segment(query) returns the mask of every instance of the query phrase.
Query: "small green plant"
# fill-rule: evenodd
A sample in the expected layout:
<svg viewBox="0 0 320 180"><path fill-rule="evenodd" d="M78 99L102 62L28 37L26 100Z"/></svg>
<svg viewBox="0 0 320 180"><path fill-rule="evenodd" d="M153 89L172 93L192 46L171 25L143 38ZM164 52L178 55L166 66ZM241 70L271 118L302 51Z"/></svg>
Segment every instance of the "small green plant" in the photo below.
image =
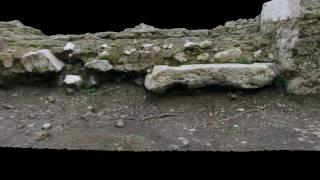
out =
<svg viewBox="0 0 320 180"><path fill-rule="evenodd" d="M283 76L278 76L275 81L276 86L277 86L281 88L285 88L286 89L288 85L289 82L288 79L287 79Z"/></svg>
<svg viewBox="0 0 320 180"><path fill-rule="evenodd" d="M241 58L240 60L239 58L239 63L242 64L249 64L249 63L245 58Z"/></svg>
<svg viewBox="0 0 320 180"><path fill-rule="evenodd" d="M96 88L92 88L94 87L90 88L81 89L80 93L92 94L97 93L98 89Z"/></svg>

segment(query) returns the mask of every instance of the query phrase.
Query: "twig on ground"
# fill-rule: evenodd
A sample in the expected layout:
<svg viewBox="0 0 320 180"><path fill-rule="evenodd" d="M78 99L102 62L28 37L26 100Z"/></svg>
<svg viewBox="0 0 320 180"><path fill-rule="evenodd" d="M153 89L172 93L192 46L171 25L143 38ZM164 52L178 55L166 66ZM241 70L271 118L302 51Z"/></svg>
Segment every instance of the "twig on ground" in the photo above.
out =
<svg viewBox="0 0 320 180"><path fill-rule="evenodd" d="M140 120L145 121L157 118L174 117L172 116L181 116L184 114L176 114L164 113L166 114L162 114L146 117L145 117Z"/></svg>
<svg viewBox="0 0 320 180"><path fill-rule="evenodd" d="M239 105L244 104L249 108L256 108L252 106L249 106L247 102L243 101L243 102L232 105L231 108L232 108Z"/></svg>
<svg viewBox="0 0 320 180"><path fill-rule="evenodd" d="M231 108L235 107L236 106L244 104L246 102L240 102L242 103L238 103L231 106Z"/></svg>
<svg viewBox="0 0 320 180"><path fill-rule="evenodd" d="M110 118L109 120L113 121L114 120L120 120L118 119L127 120L137 120L135 118L131 117L126 117L124 118Z"/></svg>
<svg viewBox="0 0 320 180"><path fill-rule="evenodd" d="M263 111L260 109L252 109L250 110L249 110L245 112L232 116L231 117L219 120L220 121L226 121L231 120L238 117L242 116L242 115L257 111Z"/></svg>
<svg viewBox="0 0 320 180"><path fill-rule="evenodd" d="M98 95L111 92L112 91L119 89L119 87L115 87L117 88L112 88L99 92L89 94L91 95Z"/></svg>

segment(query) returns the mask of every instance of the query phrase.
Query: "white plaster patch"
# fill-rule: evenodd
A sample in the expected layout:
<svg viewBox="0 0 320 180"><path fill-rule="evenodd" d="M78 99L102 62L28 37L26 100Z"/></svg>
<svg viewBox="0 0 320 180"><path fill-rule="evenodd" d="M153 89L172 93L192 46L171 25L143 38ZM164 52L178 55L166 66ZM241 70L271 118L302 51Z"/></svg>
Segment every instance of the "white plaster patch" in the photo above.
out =
<svg viewBox="0 0 320 180"><path fill-rule="evenodd" d="M69 51L74 50L75 46L74 44L69 42L70 43L68 43L64 46L64 50L67 51Z"/></svg>
<svg viewBox="0 0 320 180"><path fill-rule="evenodd" d="M64 83L68 85L77 85L82 83L82 79L81 76L75 75L67 75L65 78Z"/></svg>
<svg viewBox="0 0 320 180"><path fill-rule="evenodd" d="M261 22L271 21L275 22L278 21L285 20L296 17L300 17L301 16L303 11L303 7L301 5L301 0L273 0L269 2L268 2L263 5L263 9L261 15Z"/></svg>

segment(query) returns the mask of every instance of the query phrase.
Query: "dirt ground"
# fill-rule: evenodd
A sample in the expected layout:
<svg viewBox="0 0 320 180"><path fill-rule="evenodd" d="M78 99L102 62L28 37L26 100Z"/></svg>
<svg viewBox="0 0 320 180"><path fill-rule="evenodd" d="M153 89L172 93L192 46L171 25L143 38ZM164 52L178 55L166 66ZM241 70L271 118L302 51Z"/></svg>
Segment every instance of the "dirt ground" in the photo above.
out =
<svg viewBox="0 0 320 180"><path fill-rule="evenodd" d="M9 147L67 149L139 151L178 150L213 151L245 151L268 150L320 150L320 96L303 97L287 95L284 91L273 87L252 91L240 91L224 89L213 87L192 91L176 91L160 96L148 92L142 87L128 82L122 83L108 83L97 89L93 88L79 91L74 94L68 94L65 89L45 86L18 86L7 89L0 89L0 147Z"/></svg>

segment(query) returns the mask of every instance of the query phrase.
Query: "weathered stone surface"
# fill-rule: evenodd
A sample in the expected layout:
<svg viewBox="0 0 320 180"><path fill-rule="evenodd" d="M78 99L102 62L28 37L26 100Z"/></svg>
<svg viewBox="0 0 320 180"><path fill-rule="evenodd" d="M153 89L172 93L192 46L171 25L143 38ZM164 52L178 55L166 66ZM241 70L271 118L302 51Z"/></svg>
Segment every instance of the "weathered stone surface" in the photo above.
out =
<svg viewBox="0 0 320 180"><path fill-rule="evenodd" d="M277 32L277 39L276 44L277 54L280 61L279 62L281 65L282 70L287 71L291 71L297 69L296 65L293 58L293 54L292 51L295 46L295 44L298 40L299 35L299 31L296 29L283 28L279 28Z"/></svg>
<svg viewBox="0 0 320 180"><path fill-rule="evenodd" d="M42 50L40 50L36 52L30 52L21 57L21 61L20 61L23 66L27 72L38 73L54 72L58 72L61 71L64 66L64 63L56 58L51 52L50 50L46 49Z"/></svg>
<svg viewBox="0 0 320 180"><path fill-rule="evenodd" d="M319 94L320 84L318 79L319 75L318 68L319 70L320 38L320 24L319 20L320 10L320 0L273 0L273 1L266 3L263 8L261 22L262 32L275 34L274 38L275 40L275 50L274 54L277 59L282 72L282 73L288 82L288 86L287 88L289 93L300 95L313 94Z"/></svg>
<svg viewBox="0 0 320 180"><path fill-rule="evenodd" d="M271 84L275 78L278 74L275 64L269 63L262 63L260 64L253 64L249 65L239 64L212 64L184 65L179 67L159 66L155 66L151 74L147 75L145 82L145 85L148 90L158 93L164 92L169 88L177 84L185 85L190 88L197 88L206 86L211 85L217 85L234 87L239 88L250 89L259 88Z"/></svg>
<svg viewBox="0 0 320 180"><path fill-rule="evenodd" d="M208 61L210 59L210 55L208 53L205 53L198 55L197 58L198 61Z"/></svg>
<svg viewBox="0 0 320 180"><path fill-rule="evenodd" d="M214 57L216 57L214 58L220 61L233 59L240 58L243 52L242 51L240 48L231 48L233 49L229 49L221 52L216 53Z"/></svg>
<svg viewBox="0 0 320 180"><path fill-rule="evenodd" d="M107 59L109 57L110 53L107 51L102 51L104 52L100 53L99 57L102 59Z"/></svg>
<svg viewBox="0 0 320 180"><path fill-rule="evenodd" d="M67 43L64 47L64 51L73 51L75 47L75 45L74 44L69 42L70 43Z"/></svg>
<svg viewBox="0 0 320 180"><path fill-rule="evenodd" d="M82 76L76 75L67 75L65 78L64 83L67 85L79 87L83 86L82 85L83 81L81 77Z"/></svg>
<svg viewBox="0 0 320 180"><path fill-rule="evenodd" d="M85 68L90 69L92 69L98 71L105 72L109 71L113 69L113 67L109 62L108 60L95 60L91 61L86 64L85 63Z"/></svg>
<svg viewBox="0 0 320 180"><path fill-rule="evenodd" d="M311 69L313 70L305 71L300 71L298 75L293 77L289 79L287 90L288 88L288 93L298 95L306 95L319 94L320 92L320 70L318 69Z"/></svg>
<svg viewBox="0 0 320 180"><path fill-rule="evenodd" d="M263 9L261 15L261 22L269 21L273 21L274 22L279 21L286 20L290 18L299 17L302 15L303 7L300 5L301 1L302 0L274 0L264 4Z"/></svg>
<svg viewBox="0 0 320 180"><path fill-rule="evenodd" d="M0 53L0 66L3 66L5 68L11 68L13 65L13 61L14 63L13 57L11 53Z"/></svg>

